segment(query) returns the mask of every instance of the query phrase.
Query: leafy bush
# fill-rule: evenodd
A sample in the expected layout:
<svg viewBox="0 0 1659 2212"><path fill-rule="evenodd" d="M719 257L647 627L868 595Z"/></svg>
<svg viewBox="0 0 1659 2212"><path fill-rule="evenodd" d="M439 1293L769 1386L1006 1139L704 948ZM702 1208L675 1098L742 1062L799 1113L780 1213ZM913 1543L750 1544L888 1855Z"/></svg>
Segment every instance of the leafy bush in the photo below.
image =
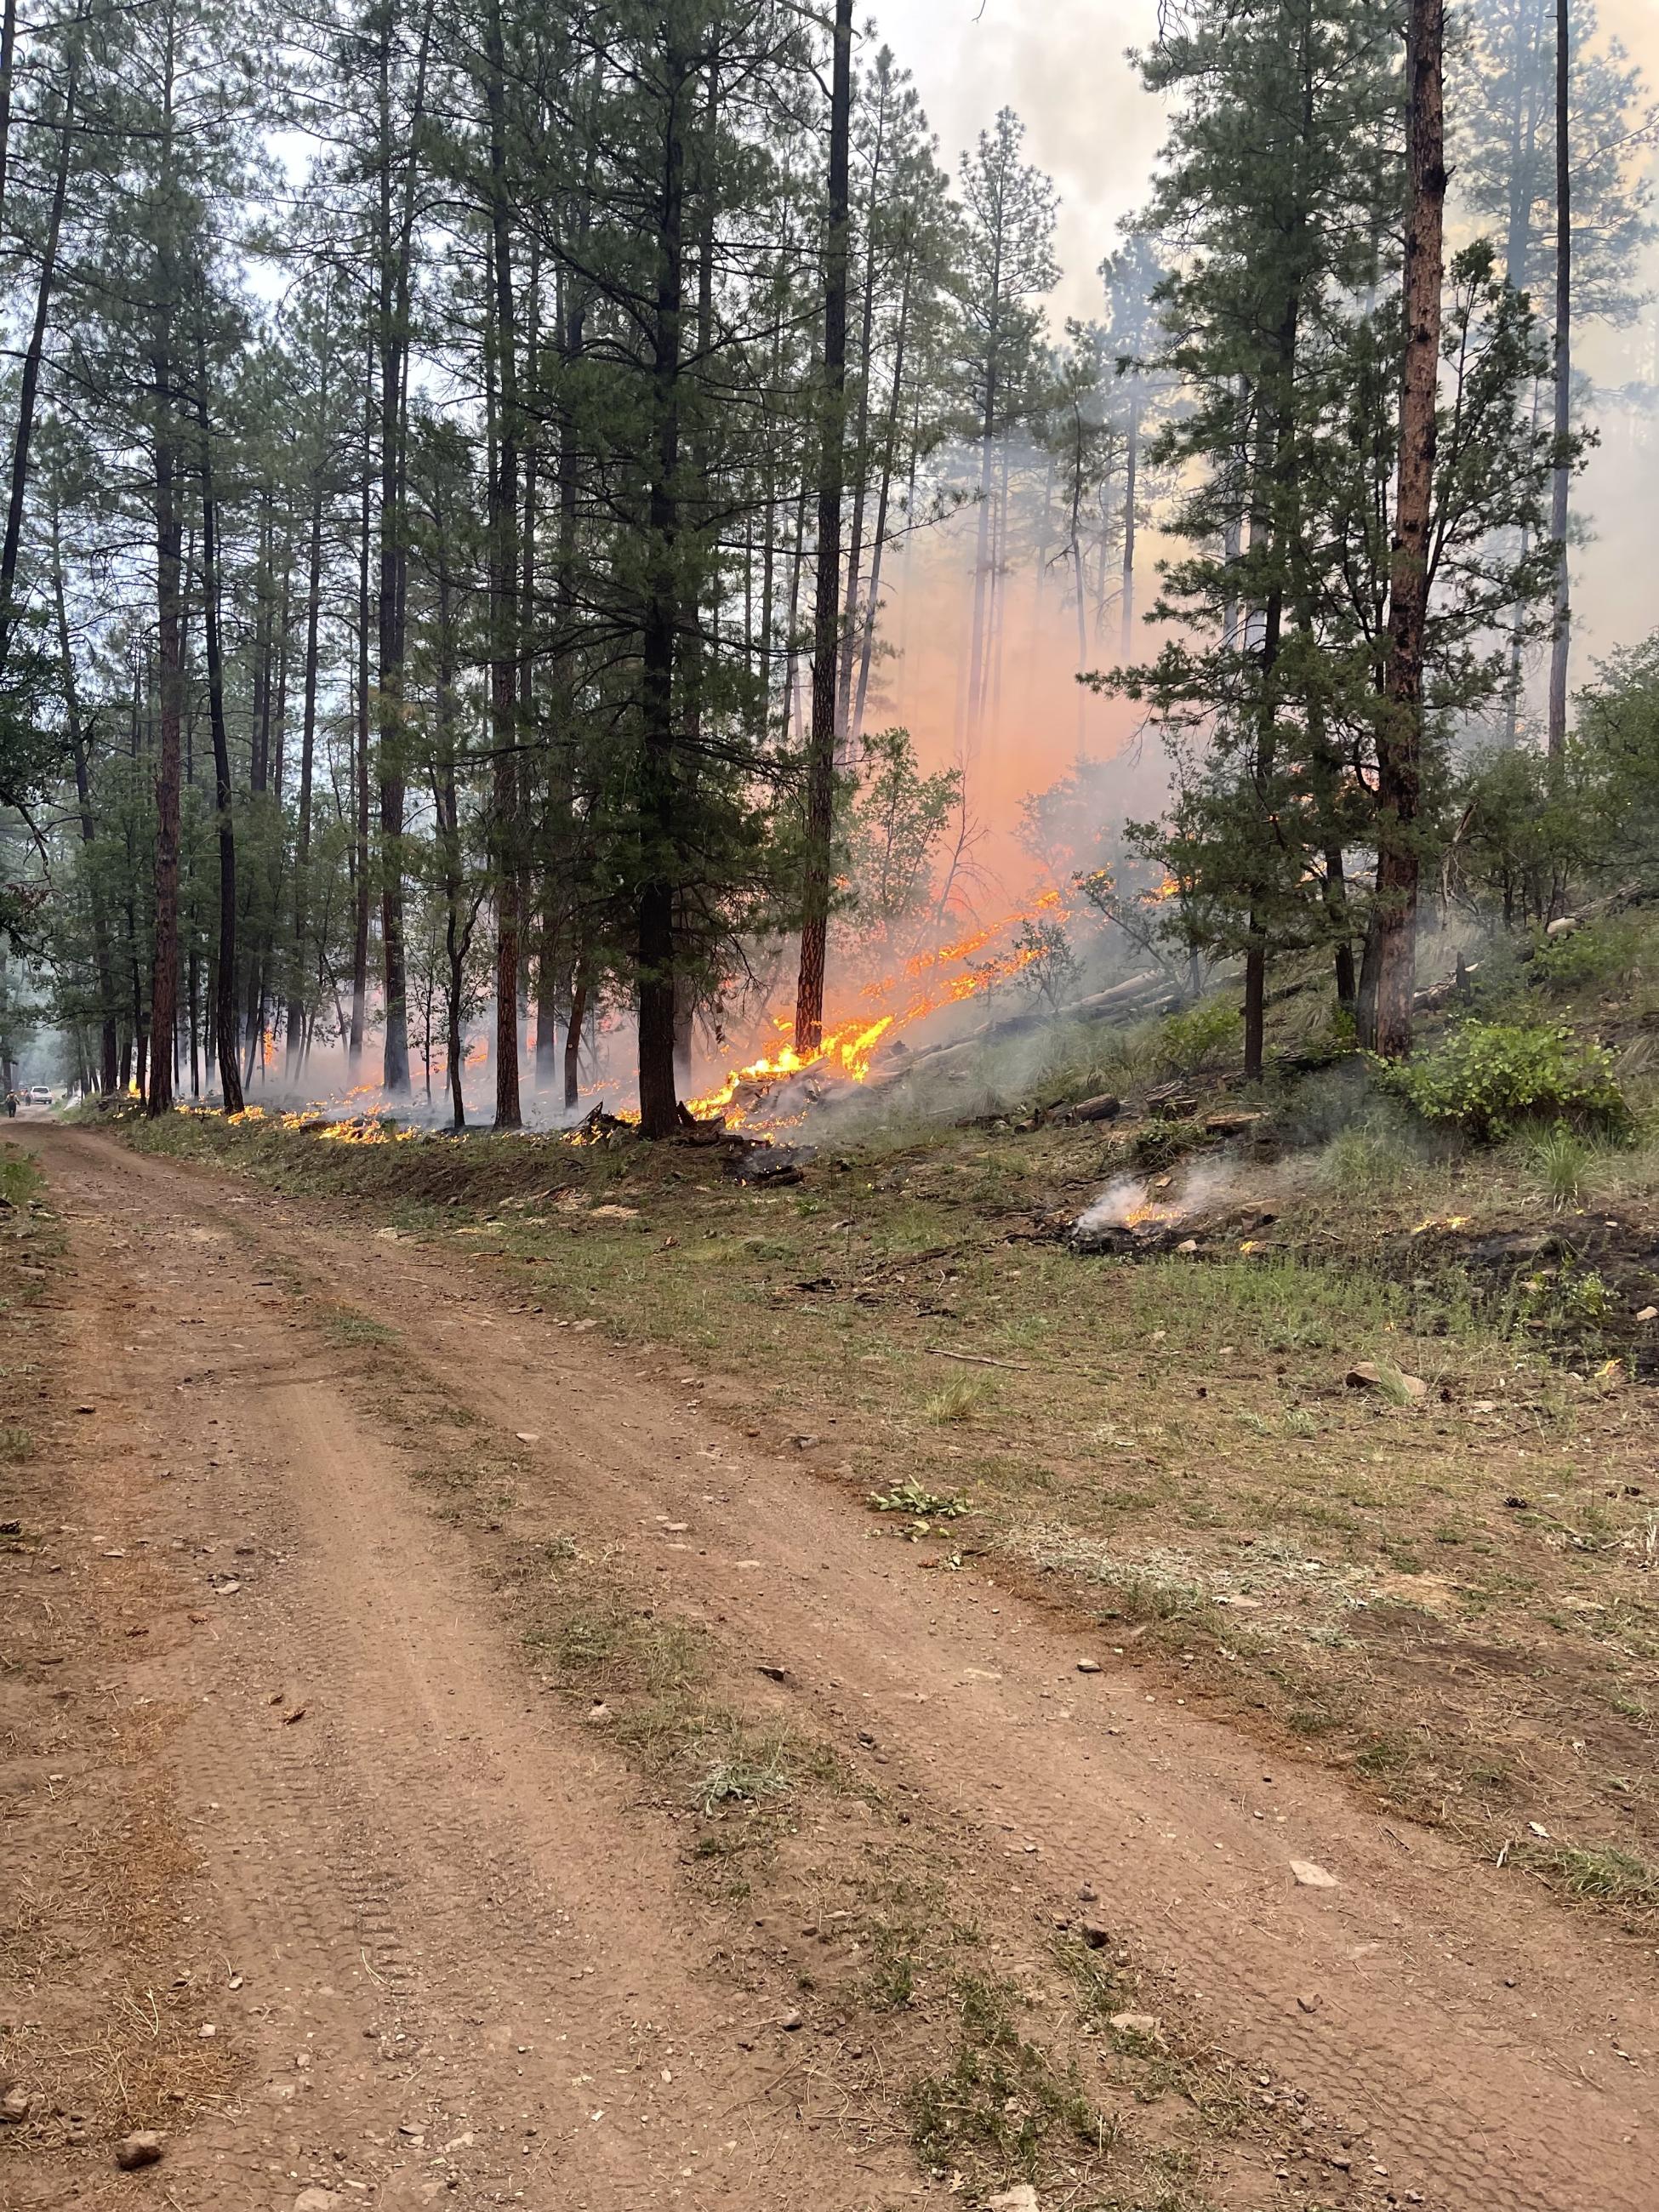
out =
<svg viewBox="0 0 1659 2212"><path fill-rule="evenodd" d="M1545 937L1539 944L1528 968L1528 980L1534 987L1558 995L1610 988L1623 982L1639 961L1636 933L1628 926L1601 925L1583 927L1554 938Z"/></svg>
<svg viewBox="0 0 1659 2212"><path fill-rule="evenodd" d="M1243 1023L1238 1008L1226 1000L1218 998L1200 1003L1186 1012L1170 1015L1161 1024L1158 1036L1159 1056L1178 1076L1190 1075L1239 1047Z"/></svg>
<svg viewBox="0 0 1659 2212"><path fill-rule="evenodd" d="M1425 1120L1455 1127L1480 1143L1499 1142L1523 1123L1556 1121L1575 1127L1623 1133L1631 1118L1609 1053L1564 1027L1534 1027L1469 1020L1457 1027L1435 1052L1388 1073L1386 1079Z"/></svg>

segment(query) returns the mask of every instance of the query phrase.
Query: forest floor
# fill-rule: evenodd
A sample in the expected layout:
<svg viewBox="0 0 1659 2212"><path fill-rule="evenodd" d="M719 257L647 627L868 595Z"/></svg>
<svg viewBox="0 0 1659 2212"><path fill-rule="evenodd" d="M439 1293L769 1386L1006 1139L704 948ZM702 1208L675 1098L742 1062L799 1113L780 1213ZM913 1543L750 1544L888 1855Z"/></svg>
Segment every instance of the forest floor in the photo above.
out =
<svg viewBox="0 0 1659 2212"><path fill-rule="evenodd" d="M180 1121L159 1153L101 1131L19 1122L0 1141L0 1714L8 1881L0 1923L0 2071L26 2116L0 2128L0 2197L22 2212L68 2203L265 2212L447 2202L866 2212L1035 2184L1042 2212L1322 2212L1395 2203L1462 2212L1636 2212L1651 2203L1659 2019L1652 1786L1655 1413L1632 1370L1536 1341L1537 1314L1461 1307L1432 1267L1360 1267L1315 1207L1293 1260L1280 1224L1209 1260L1083 1261L1042 1230L1118 1160L1085 1132L960 1132L945 1144L820 1161L790 1190L726 1186L684 1147L581 1151L552 1139L356 1148ZM121 2174L112 2148L133 2126L162 2132L161 2163ZM1639 1208L1620 1249L1651 1255ZM1364 1358L1388 1387L1346 1387Z"/></svg>

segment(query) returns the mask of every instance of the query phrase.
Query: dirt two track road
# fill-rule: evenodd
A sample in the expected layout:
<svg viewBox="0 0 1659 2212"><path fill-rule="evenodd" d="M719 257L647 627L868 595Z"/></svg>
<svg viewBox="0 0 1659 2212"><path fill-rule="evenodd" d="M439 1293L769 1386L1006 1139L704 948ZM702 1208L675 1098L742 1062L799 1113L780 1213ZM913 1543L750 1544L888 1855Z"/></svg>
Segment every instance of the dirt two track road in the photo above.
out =
<svg viewBox="0 0 1659 2212"><path fill-rule="evenodd" d="M950 2194L951 2176L918 2165L902 2130L870 2123L866 2056L793 1971L801 1932L688 1882L683 1836L603 1729L540 1686L497 1601L488 1543L446 1522L410 1480L411 1440L377 1409L348 1328L319 1327L318 1311L380 1316L395 1328L403 1372L516 1450L527 1510L645 1581L662 1608L707 1624L781 1719L831 1744L990 1923L1054 1923L1082 1893L1269 2106L1297 2092L1318 2155L1287 2166L1282 2139L1209 2185L1224 2212L1401 2203L1456 2212L1653 2212L1659 2204L1659 2011L1650 1955L1605 1924L1487 1877L1455 1848L1180 1706L1161 1685L978 1575L925 1574L903 1547L874 1542L859 1504L676 1376L519 1308L468 1263L81 1132L23 1122L4 1138L37 1155L67 1241L45 1303L62 1352L60 1384L28 1409L53 1498L13 1578L0 1750L12 1758L0 1850L41 1895L40 1958L50 1960L52 1875L79 1865L112 1811L97 1751L106 1741L126 1795L176 1837L177 1880L149 1897L149 1955L176 1957L194 2038L225 2069L149 2171L121 2175L61 2126L0 2142L0 2201L12 2212L125 2203L191 2212L332 2212L337 2206L519 2203L539 2211L873 2211ZM27 2032L52 1976L0 1997L0 2017ZM134 1826L133 1893L154 1887ZM1298 1883L1293 1862L1328 1870L1334 1887Z"/></svg>

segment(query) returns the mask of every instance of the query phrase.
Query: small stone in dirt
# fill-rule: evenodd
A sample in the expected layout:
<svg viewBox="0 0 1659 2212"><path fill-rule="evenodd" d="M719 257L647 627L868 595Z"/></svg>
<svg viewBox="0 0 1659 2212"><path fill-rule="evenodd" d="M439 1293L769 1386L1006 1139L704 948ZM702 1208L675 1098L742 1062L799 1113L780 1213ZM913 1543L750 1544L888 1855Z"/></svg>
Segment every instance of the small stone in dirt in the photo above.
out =
<svg viewBox="0 0 1659 2212"><path fill-rule="evenodd" d="M310 2187L301 2192L294 2201L293 2212L332 2212L343 2201L337 2193L320 2187Z"/></svg>
<svg viewBox="0 0 1659 2212"><path fill-rule="evenodd" d="M781 2029L787 2033L793 2033L801 2030L805 2025L803 2017L799 2012L791 2012L784 2016L779 2023Z"/></svg>
<svg viewBox="0 0 1659 2212"><path fill-rule="evenodd" d="M28 2093L18 2087L9 2087L0 2099L0 2122L19 2125L28 2119L33 2101Z"/></svg>
<svg viewBox="0 0 1659 2212"><path fill-rule="evenodd" d="M1384 1387L1382 1372L1375 1362L1360 1362L1350 1370L1346 1379L1348 1389L1377 1389ZM1395 1379L1396 1388L1412 1402L1420 1402L1428 1396L1428 1385L1421 1378L1401 1372Z"/></svg>
<svg viewBox="0 0 1659 2212"><path fill-rule="evenodd" d="M590 1724L600 1724L611 1719L611 1710L606 1704L598 1703L592 1706L585 1717L585 1721Z"/></svg>
<svg viewBox="0 0 1659 2212"><path fill-rule="evenodd" d="M1028 2184L1020 2184L988 2199L988 2212L1040 2212L1040 2203L1035 2187Z"/></svg>
<svg viewBox="0 0 1659 2212"><path fill-rule="evenodd" d="M1096 1674L1102 1671L1098 1662L1084 1657L1076 1662L1076 1671L1087 1674Z"/></svg>
<svg viewBox="0 0 1659 2212"><path fill-rule="evenodd" d="M515 1432L517 1441L527 1444L533 1444L540 1440L540 1432L530 1431Z"/></svg>
<svg viewBox="0 0 1659 2212"><path fill-rule="evenodd" d="M162 2155L161 2136L152 2131L136 2131L123 2138L117 2147L115 2155L117 2166L124 2171L133 2171L158 2162Z"/></svg>
<svg viewBox="0 0 1659 2212"><path fill-rule="evenodd" d="M1091 1949L1105 1948L1112 1941L1111 1931L1097 1919L1089 1917L1082 1921L1079 1930L1085 1942Z"/></svg>
<svg viewBox="0 0 1659 2212"><path fill-rule="evenodd" d="M1339 1886L1337 1878L1316 1863L1293 1859L1291 1863L1291 1869L1297 1886L1316 1888L1334 1888Z"/></svg>
<svg viewBox="0 0 1659 2212"><path fill-rule="evenodd" d="M1647 1324L1659 1319L1659 1309L1650 1305L1638 1312L1636 1318L1638 1323Z"/></svg>
<svg viewBox="0 0 1659 2212"><path fill-rule="evenodd" d="M1164 2041L1161 2022L1157 2016L1140 2013L1124 2012L1111 2016L1109 2023L1114 2031L1142 2038L1160 2043Z"/></svg>
<svg viewBox="0 0 1659 2212"><path fill-rule="evenodd" d="M1317 2013L1323 2001L1318 1994L1300 1994L1297 1997L1298 2008L1305 2014L1310 2014Z"/></svg>
<svg viewBox="0 0 1659 2212"><path fill-rule="evenodd" d="M765 1677L775 1682L781 1683L788 1680L787 1669L781 1664L760 1662L757 1670Z"/></svg>
<svg viewBox="0 0 1659 2212"><path fill-rule="evenodd" d="M815 1435L804 1435L795 1437L794 1442L798 1449L805 1450L815 1448L820 1443L821 1438Z"/></svg>

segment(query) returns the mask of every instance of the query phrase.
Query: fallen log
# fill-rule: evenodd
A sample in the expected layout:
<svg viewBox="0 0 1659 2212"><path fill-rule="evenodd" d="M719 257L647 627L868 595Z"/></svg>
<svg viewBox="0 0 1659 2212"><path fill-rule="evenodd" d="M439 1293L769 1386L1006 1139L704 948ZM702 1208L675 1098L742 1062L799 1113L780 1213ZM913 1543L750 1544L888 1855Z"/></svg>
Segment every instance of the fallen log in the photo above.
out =
<svg viewBox="0 0 1659 2212"><path fill-rule="evenodd" d="M1122 1099L1114 1095L1100 1095L1076 1103L1060 1106L1047 1117L1051 1122L1056 1124L1094 1123L1115 1120L1122 1112Z"/></svg>

